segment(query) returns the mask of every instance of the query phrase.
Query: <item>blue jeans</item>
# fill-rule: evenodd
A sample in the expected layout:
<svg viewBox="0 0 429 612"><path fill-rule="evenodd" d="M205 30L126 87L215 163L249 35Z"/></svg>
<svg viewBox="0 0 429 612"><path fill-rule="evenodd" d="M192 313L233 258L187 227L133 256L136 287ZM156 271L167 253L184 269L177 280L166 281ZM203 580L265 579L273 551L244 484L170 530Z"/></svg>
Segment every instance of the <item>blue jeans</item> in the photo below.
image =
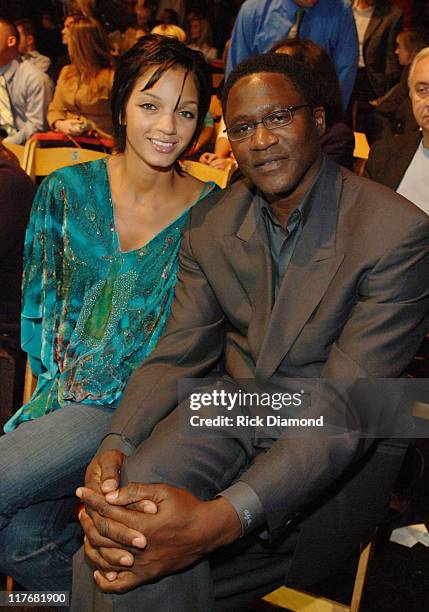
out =
<svg viewBox="0 0 429 612"><path fill-rule="evenodd" d="M71 590L72 557L82 542L82 532L75 516L78 501L74 494L77 487L84 482L85 468L91 460L107 430L113 412L109 408L93 405L71 404L59 410L33 421L21 424L17 429L0 437L0 572L11 576L26 589L41 590Z"/></svg>

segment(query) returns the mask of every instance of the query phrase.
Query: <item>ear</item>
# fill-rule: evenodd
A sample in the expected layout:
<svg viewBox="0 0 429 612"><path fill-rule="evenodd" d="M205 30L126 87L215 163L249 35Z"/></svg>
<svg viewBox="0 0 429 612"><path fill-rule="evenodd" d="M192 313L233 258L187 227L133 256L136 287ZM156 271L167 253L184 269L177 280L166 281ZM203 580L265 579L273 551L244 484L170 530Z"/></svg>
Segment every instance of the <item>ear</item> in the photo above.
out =
<svg viewBox="0 0 429 612"><path fill-rule="evenodd" d="M7 46L9 47L13 47L17 45L17 40L16 36L12 35L9 35L7 41Z"/></svg>
<svg viewBox="0 0 429 612"><path fill-rule="evenodd" d="M313 109L313 116L314 122L318 132L319 136L323 135L325 131L326 127L325 118L325 109L322 107L317 107Z"/></svg>

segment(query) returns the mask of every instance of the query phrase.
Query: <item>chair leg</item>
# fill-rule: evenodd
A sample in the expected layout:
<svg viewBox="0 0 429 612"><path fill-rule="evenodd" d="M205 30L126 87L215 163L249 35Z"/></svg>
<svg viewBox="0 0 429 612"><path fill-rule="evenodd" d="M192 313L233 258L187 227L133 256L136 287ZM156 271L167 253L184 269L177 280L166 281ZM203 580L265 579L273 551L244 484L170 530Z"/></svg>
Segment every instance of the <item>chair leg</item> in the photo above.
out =
<svg viewBox="0 0 429 612"><path fill-rule="evenodd" d="M371 540L360 553L359 561L354 586L350 608L350 612L359 612L366 579L368 566L374 544L374 540Z"/></svg>
<svg viewBox="0 0 429 612"><path fill-rule="evenodd" d="M6 581L6 591L8 592L12 592L13 590L13 579L11 576L7 576Z"/></svg>

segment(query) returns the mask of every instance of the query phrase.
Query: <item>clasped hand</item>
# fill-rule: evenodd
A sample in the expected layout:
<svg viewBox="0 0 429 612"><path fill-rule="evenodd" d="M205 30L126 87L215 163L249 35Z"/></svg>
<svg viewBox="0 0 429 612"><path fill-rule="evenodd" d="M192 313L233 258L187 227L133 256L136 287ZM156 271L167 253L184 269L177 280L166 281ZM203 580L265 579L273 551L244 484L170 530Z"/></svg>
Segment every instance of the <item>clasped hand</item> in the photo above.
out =
<svg viewBox="0 0 429 612"><path fill-rule="evenodd" d="M96 569L94 577L102 591L110 593L126 592L142 583L155 580L188 567L212 551L237 539L241 533L241 524L233 506L223 497L210 501L202 501L192 494L179 488L163 484L149 484L131 483L119 489L119 471L125 457L118 451L109 451L93 459L87 470L85 487L78 488L77 494L86 505L79 516L85 535L85 553L89 561Z"/></svg>

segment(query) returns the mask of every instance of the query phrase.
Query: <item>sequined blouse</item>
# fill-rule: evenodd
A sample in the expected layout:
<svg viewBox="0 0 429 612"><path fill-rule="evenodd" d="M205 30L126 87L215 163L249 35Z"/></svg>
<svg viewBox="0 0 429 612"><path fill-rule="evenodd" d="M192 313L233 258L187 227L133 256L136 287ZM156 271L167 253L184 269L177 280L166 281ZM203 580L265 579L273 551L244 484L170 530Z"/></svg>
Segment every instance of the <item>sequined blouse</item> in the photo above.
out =
<svg viewBox="0 0 429 612"><path fill-rule="evenodd" d="M61 169L48 176L41 185L35 200L26 236L23 285L22 322L22 347L28 354L32 370L38 377L38 384L30 402L23 406L6 424L5 431L13 430L18 424L51 412L70 402L105 405L114 408L119 402L130 374L153 349L164 329L170 309L178 267L178 253L183 229L188 215L186 211L141 248L125 252L121 251L115 224L106 158ZM213 189L214 183L205 183L198 202Z"/></svg>

